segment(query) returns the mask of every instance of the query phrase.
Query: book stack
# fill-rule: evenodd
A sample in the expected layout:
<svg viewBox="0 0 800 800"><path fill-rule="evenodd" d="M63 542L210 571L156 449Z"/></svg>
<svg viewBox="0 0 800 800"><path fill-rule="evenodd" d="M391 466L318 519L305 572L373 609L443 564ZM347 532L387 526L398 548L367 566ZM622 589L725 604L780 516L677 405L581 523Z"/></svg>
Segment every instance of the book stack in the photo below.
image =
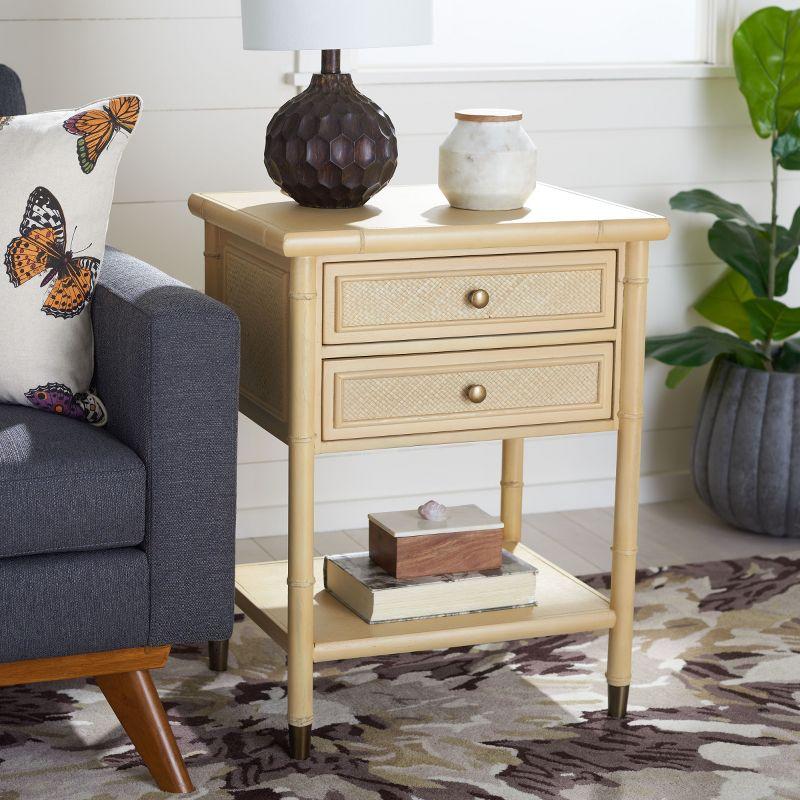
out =
<svg viewBox="0 0 800 800"><path fill-rule="evenodd" d="M535 605L536 568L502 548L503 522L473 505L444 509L439 518L426 519L419 514L427 505L415 510L369 515L369 552L330 556L325 558L324 577L326 590L368 623L380 623L530 606Z"/></svg>

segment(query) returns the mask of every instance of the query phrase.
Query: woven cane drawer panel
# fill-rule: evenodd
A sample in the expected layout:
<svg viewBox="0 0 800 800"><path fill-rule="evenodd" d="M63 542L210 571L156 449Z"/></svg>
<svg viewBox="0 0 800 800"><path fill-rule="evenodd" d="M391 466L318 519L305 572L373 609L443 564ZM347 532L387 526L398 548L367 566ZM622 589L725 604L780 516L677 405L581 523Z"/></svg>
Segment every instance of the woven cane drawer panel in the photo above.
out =
<svg viewBox="0 0 800 800"><path fill-rule="evenodd" d="M604 328L614 325L615 251L578 251L559 253L420 259L398 261L330 263L325 266L324 297L324 343L337 343L447 337L482 334ZM489 301L481 309L469 301L474 290L485 290Z"/></svg>
<svg viewBox="0 0 800 800"><path fill-rule="evenodd" d="M288 315L288 274L273 266L235 248L227 247L223 254L223 273L224 301L238 314L241 325L241 351L240 392L280 420L287 421Z"/></svg>
<svg viewBox="0 0 800 800"><path fill-rule="evenodd" d="M613 346L610 342L594 344L425 355L327 360L323 368L323 438L327 440L422 433L611 418ZM476 404L468 398L467 391L472 386L484 386L486 398Z"/></svg>

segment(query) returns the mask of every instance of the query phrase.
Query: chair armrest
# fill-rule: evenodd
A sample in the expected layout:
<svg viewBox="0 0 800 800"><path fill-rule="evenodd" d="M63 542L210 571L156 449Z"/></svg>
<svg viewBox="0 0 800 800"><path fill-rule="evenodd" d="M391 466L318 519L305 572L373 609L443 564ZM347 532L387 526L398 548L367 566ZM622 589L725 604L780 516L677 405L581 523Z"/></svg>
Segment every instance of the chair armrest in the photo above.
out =
<svg viewBox="0 0 800 800"><path fill-rule="evenodd" d="M236 461L240 323L231 309L165 275L151 265L112 248L107 248L92 305L95 343L95 388L109 413L108 430L137 453L147 469L146 550L150 565L150 645L229 638L232 628L234 549L236 506Z"/></svg>

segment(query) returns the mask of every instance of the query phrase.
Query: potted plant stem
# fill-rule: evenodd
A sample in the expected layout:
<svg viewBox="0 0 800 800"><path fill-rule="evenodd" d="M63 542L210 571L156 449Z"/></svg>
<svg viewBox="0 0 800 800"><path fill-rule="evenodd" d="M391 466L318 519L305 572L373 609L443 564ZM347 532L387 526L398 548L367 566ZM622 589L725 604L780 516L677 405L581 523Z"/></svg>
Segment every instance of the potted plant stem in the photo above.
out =
<svg viewBox="0 0 800 800"><path fill-rule="evenodd" d="M717 218L707 236L712 251L730 267L723 276L693 307L708 321L731 332L700 326L679 334L647 338L646 355L672 366L665 383L674 388L692 369L713 361L701 402L693 445L692 472L695 486L702 500L727 522L747 530L779 536L800 536L800 336L800 310L777 300L787 292L790 271L797 258L800 241L800 207L787 227L780 225L777 212L780 170L800 170L800 12L771 7L759 10L743 21L732 38L736 77L756 133L771 144L771 217L759 223L744 207L703 189L681 192L670 199L672 209L713 214Z"/></svg>

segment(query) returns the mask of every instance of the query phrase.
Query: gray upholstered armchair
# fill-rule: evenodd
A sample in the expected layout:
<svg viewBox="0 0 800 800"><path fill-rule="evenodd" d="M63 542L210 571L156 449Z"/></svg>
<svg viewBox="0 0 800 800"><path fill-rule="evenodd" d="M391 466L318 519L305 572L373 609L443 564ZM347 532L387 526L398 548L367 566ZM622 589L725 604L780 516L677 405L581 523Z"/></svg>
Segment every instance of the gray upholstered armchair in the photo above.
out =
<svg viewBox="0 0 800 800"><path fill-rule="evenodd" d="M96 345L95 384L110 417L106 429L29 408L0 404L0 686L84 676L94 676L160 787L169 791L189 791L191 784L147 670L164 664L171 643L228 640L232 630L239 335L238 320L227 307L171 279L148 264L109 247L104 258L92 308ZM17 75L0 65L0 115L17 115L26 111Z"/></svg>

